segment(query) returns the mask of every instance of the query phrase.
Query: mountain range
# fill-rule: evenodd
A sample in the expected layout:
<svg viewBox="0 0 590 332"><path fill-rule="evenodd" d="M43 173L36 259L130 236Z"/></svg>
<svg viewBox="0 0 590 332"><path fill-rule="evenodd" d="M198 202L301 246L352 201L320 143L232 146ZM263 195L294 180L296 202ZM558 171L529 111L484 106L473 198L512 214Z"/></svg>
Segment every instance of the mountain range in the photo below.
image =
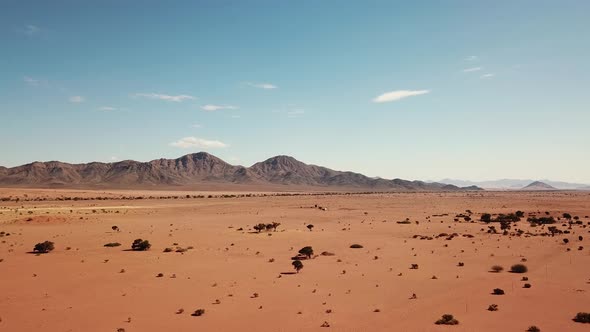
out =
<svg viewBox="0 0 590 332"><path fill-rule="evenodd" d="M439 181L442 183L452 184L458 186L477 186L486 189L514 189L514 190L523 188L534 182L542 182L556 189L569 190L586 190L590 189L590 185L586 184L547 180L516 179L504 179L485 181L474 181L451 179L444 179Z"/></svg>
<svg viewBox="0 0 590 332"><path fill-rule="evenodd" d="M390 180L368 177L358 173L334 170L324 167L306 164L288 156L276 156L248 167L231 165L213 155L203 152L186 155L176 159L160 159L144 162L128 160L110 163L94 162L82 164L73 164L56 161L37 162L10 168L0 167L0 187L30 187L49 188L53 187L84 188L162 189L167 188L195 189L208 190L216 188L231 189L291 190L306 188L323 190L340 189L383 191L447 191L482 190L476 186L461 187L449 184L412 181L397 179Z"/></svg>

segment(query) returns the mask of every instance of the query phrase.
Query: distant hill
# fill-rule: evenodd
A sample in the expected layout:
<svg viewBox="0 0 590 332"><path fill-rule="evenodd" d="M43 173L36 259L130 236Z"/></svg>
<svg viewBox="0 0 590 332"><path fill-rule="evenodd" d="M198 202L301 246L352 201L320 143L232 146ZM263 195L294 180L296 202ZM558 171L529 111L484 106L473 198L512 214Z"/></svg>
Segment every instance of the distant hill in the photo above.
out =
<svg viewBox="0 0 590 332"><path fill-rule="evenodd" d="M257 188L271 188L275 190L299 188L318 188L324 190L341 189L383 191L463 191L482 190L474 186L463 188L450 184L410 181L399 179L390 180L368 177L358 173L334 170L320 166L306 164L288 156L277 156L255 164L249 167L231 165L216 157L204 152L200 152L175 159L159 159L146 162L140 162L129 160L111 163L94 162L83 164L71 164L57 161L37 162L11 168L0 167L0 186L9 187L43 187L96 188L164 188L202 189L215 187L248 189Z"/></svg>
<svg viewBox="0 0 590 332"><path fill-rule="evenodd" d="M556 190L556 188L547 184L543 182L537 181L535 181L526 186L521 189L524 190L535 190L533 191L542 190Z"/></svg>
<svg viewBox="0 0 590 332"><path fill-rule="evenodd" d="M513 189L515 190L520 189L536 181L531 179L504 179L485 181L473 181L450 179L443 179L438 182L451 184L462 187L473 185L487 189ZM586 184L547 180L538 180L558 189L569 190L575 190L579 189L590 188L590 185Z"/></svg>

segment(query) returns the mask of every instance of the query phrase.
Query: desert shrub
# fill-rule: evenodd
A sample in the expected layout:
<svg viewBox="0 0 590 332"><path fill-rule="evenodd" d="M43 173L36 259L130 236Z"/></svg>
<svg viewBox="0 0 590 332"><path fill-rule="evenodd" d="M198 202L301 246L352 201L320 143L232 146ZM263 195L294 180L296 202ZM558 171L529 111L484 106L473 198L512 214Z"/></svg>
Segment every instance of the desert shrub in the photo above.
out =
<svg viewBox="0 0 590 332"><path fill-rule="evenodd" d="M511 267L510 272L515 273L525 273L529 270L528 269L525 264L516 264L512 266Z"/></svg>
<svg viewBox="0 0 590 332"><path fill-rule="evenodd" d="M299 260L294 260L292 263L293 266L297 273L304 267L302 262Z"/></svg>
<svg viewBox="0 0 590 332"><path fill-rule="evenodd" d="M169 247L165 248L163 251L164 253L168 253L173 251L173 249Z"/></svg>
<svg viewBox="0 0 590 332"><path fill-rule="evenodd" d="M503 295L505 294L504 290L500 289L501 288L497 288L493 290L492 294L495 295Z"/></svg>
<svg viewBox="0 0 590 332"><path fill-rule="evenodd" d="M504 270L505 269L501 266L499 265L495 265L491 267L491 271L494 271L492 272L498 273Z"/></svg>
<svg viewBox="0 0 590 332"><path fill-rule="evenodd" d="M541 332L541 330L536 326L531 326L525 331L530 332Z"/></svg>
<svg viewBox="0 0 590 332"><path fill-rule="evenodd" d="M150 249L151 247L151 245L148 240L137 239L132 243L131 248L132 250L137 251L145 251Z"/></svg>
<svg viewBox="0 0 590 332"><path fill-rule="evenodd" d="M162 273L158 273L156 277L160 278L164 276L164 274Z"/></svg>
<svg viewBox="0 0 590 332"><path fill-rule="evenodd" d="M198 316L196 317L204 315L205 311L204 309L198 309L194 311L192 315L191 313L192 316Z"/></svg>
<svg viewBox="0 0 590 332"><path fill-rule="evenodd" d="M103 246L105 247L116 247L121 246L121 243L115 242L113 243L108 243Z"/></svg>
<svg viewBox="0 0 590 332"><path fill-rule="evenodd" d="M442 316L442 318L436 321L435 324L440 325L458 325L459 323L459 321L455 319L453 315L449 314L446 314Z"/></svg>
<svg viewBox="0 0 590 332"><path fill-rule="evenodd" d="M527 289L532 287L533 286L529 283L525 283L523 287L523 288L527 288Z"/></svg>
<svg viewBox="0 0 590 332"><path fill-rule="evenodd" d="M524 212L519 210L520 211L516 211L515 214L517 217L522 218L523 218L525 214Z"/></svg>
<svg viewBox="0 0 590 332"><path fill-rule="evenodd" d="M464 262L459 262L458 265L460 267L464 267L465 263L464 265Z"/></svg>
<svg viewBox="0 0 590 332"><path fill-rule="evenodd" d="M569 243L569 239L565 238L563 240L564 244L568 244Z"/></svg>
<svg viewBox="0 0 590 332"><path fill-rule="evenodd" d="M490 311L498 311L499 309L498 310L498 305L496 304L493 304L489 305L489 306L487 310Z"/></svg>
<svg viewBox="0 0 590 332"><path fill-rule="evenodd" d="M43 253L48 253L53 250L54 250L54 243L50 241L43 241L45 242L38 243L35 245L33 250L34 252Z"/></svg>
<svg viewBox="0 0 590 332"><path fill-rule="evenodd" d="M571 214L567 213L563 213L563 218L568 219L568 220L571 219L572 219L572 218Z"/></svg>
<svg viewBox="0 0 590 332"><path fill-rule="evenodd" d="M310 246L306 246L299 250L299 253L306 256L307 258L311 258L311 257L314 253L313 248Z"/></svg>
<svg viewBox="0 0 590 332"><path fill-rule="evenodd" d="M358 249L363 248L363 246L359 244L353 244L349 247L351 248Z"/></svg>
<svg viewBox="0 0 590 332"><path fill-rule="evenodd" d="M117 226L113 226L111 227L113 231L120 231L119 227Z"/></svg>
<svg viewBox="0 0 590 332"><path fill-rule="evenodd" d="M483 213L485 214L482 214L480 219L482 222L486 222L487 223L491 222L492 217L491 214L487 213Z"/></svg>
<svg viewBox="0 0 590 332"><path fill-rule="evenodd" d="M581 323L590 323L590 313L586 312L579 312L574 318L573 320L576 322Z"/></svg>
<svg viewBox="0 0 590 332"><path fill-rule="evenodd" d="M306 226L311 232L314 227L314 225L313 224L309 224Z"/></svg>
<svg viewBox="0 0 590 332"><path fill-rule="evenodd" d="M418 269L419 267L419 265L417 264L411 264L410 270L411 269Z"/></svg>

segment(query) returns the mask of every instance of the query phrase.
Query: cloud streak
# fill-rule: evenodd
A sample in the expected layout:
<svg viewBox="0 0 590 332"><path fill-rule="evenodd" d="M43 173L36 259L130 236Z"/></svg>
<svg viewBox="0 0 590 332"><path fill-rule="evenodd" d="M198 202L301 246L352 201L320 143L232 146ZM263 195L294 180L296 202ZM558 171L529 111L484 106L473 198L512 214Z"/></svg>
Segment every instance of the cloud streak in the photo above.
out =
<svg viewBox="0 0 590 332"><path fill-rule="evenodd" d="M171 95L155 93L136 93L134 96L138 98L143 98L159 100L175 102L182 102L186 100L192 100L197 99L193 96L189 95Z"/></svg>
<svg viewBox="0 0 590 332"><path fill-rule="evenodd" d="M380 95L371 100L375 103L381 103L397 101L406 98L430 93L430 90L397 90L395 91L387 92Z"/></svg>
<svg viewBox="0 0 590 332"><path fill-rule="evenodd" d="M82 103L86 101L84 97L82 96L72 96L68 98L68 101L71 103Z"/></svg>
<svg viewBox="0 0 590 332"><path fill-rule="evenodd" d="M103 106L98 109L101 111L113 111L117 110L117 108L109 106Z"/></svg>
<svg viewBox="0 0 590 332"><path fill-rule="evenodd" d="M484 68L480 67L474 67L470 68L467 68L462 71L464 72L473 72L480 71Z"/></svg>
<svg viewBox="0 0 590 332"><path fill-rule="evenodd" d="M491 73L486 73L488 74L481 75L480 78L484 79L491 78L495 76L495 74Z"/></svg>
<svg viewBox="0 0 590 332"><path fill-rule="evenodd" d="M24 27L24 33L29 36L32 36L40 32L40 28L39 27L35 25L29 24Z"/></svg>
<svg viewBox="0 0 590 332"><path fill-rule="evenodd" d="M225 148L229 146L229 145L217 140L210 140L194 137L185 137L177 141L170 143L170 145L174 147L186 149L191 148L201 148L205 149L212 148Z"/></svg>
<svg viewBox="0 0 590 332"><path fill-rule="evenodd" d="M205 111L209 111L226 110L234 110L238 109L238 107L229 105L218 105L209 104L201 106L201 109Z"/></svg>
<svg viewBox="0 0 590 332"><path fill-rule="evenodd" d="M259 83L247 82L246 84L249 86L262 89L277 89L278 87L278 86L268 83Z"/></svg>

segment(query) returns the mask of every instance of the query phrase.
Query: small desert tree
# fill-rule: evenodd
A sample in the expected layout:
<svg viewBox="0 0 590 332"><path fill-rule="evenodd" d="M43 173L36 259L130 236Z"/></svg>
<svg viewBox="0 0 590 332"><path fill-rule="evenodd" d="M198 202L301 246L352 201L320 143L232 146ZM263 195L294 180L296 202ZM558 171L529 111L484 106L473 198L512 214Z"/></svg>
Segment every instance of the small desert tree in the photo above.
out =
<svg viewBox="0 0 590 332"><path fill-rule="evenodd" d="M313 224L309 224L306 226L311 232L314 227L314 225Z"/></svg>
<svg viewBox="0 0 590 332"><path fill-rule="evenodd" d="M33 250L34 252L43 253L48 253L53 250L54 250L54 243L50 241L43 241L45 242L38 243L35 245Z"/></svg>
<svg viewBox="0 0 590 332"><path fill-rule="evenodd" d="M299 250L299 254L301 254L307 257L308 259L312 257L314 253L313 248L310 246L306 246Z"/></svg>
<svg viewBox="0 0 590 332"><path fill-rule="evenodd" d="M132 243L131 248L132 250L137 251L145 251L150 249L151 245L148 240L137 239Z"/></svg>
<svg viewBox="0 0 590 332"><path fill-rule="evenodd" d="M119 227L117 226L112 226L112 230L114 231L118 231L116 232L120 231Z"/></svg>
<svg viewBox="0 0 590 332"><path fill-rule="evenodd" d="M299 273L300 270L304 267L303 263L299 260L294 260L292 263L293 266L297 273Z"/></svg>

